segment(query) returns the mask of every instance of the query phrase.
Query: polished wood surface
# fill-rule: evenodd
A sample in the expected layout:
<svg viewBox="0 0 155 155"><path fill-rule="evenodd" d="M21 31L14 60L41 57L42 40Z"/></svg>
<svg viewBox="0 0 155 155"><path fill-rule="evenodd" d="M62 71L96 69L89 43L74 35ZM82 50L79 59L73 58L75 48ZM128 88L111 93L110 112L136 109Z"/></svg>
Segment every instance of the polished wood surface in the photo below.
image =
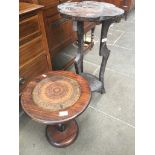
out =
<svg viewBox="0 0 155 155"><path fill-rule="evenodd" d="M46 136L49 143L56 147L65 147L73 143L76 139L77 138L79 129L76 120L71 120L71 121L64 123L66 124L52 125L47 125L46 132Z"/></svg>
<svg viewBox="0 0 155 155"><path fill-rule="evenodd" d="M51 70L51 63L48 45L47 42L45 30L43 20L42 14L42 10L43 6L39 5L21 2L20 1L19 8L19 46L20 44L19 51L19 64L20 84L20 92L22 91L28 81L29 81L34 77L45 72L49 70Z"/></svg>
<svg viewBox="0 0 155 155"><path fill-rule="evenodd" d="M21 99L22 106L25 112L33 119L39 122L41 122L47 124L54 124L63 123L71 120L75 118L79 115L85 110L89 103L91 96L91 94L89 86L87 81L82 77L72 72L66 71L52 71L43 74L35 78L30 82L27 85L22 94ZM49 77L53 77L51 76L65 76L74 80L77 81L80 86L80 96L79 98L73 105L61 110L56 111L52 111L49 109L44 108L37 105L34 101L33 96L32 98L33 91L39 82ZM60 99L61 101L61 96Z"/></svg>
<svg viewBox="0 0 155 155"><path fill-rule="evenodd" d="M43 8L43 6L34 4L29 5L31 4L27 3L19 3L19 15L24 15L22 14L30 13L32 11L36 11L38 9Z"/></svg>
<svg viewBox="0 0 155 155"><path fill-rule="evenodd" d="M39 19L38 15L34 15L34 16L27 18L23 20L23 19L20 20L19 27L20 27L19 31L20 45L24 44L24 43L28 42L28 41L33 39L36 38L36 37L41 35L41 32L38 17Z"/></svg>
<svg viewBox="0 0 155 155"><path fill-rule="evenodd" d="M24 110L32 119L41 123L47 124L46 131L46 136L49 143L56 147L65 147L73 143L76 139L78 135L79 128L75 118L85 111L90 101L91 95L90 88L88 82L82 77L72 72L66 71L50 71L34 78L31 82L28 83L22 94L21 99L22 106Z"/></svg>
<svg viewBox="0 0 155 155"><path fill-rule="evenodd" d="M19 54L20 59L19 60L19 65L21 66L23 65L28 61L32 59L38 55L39 54L44 53L43 50L44 50L43 46L42 39L41 37L36 37L38 38L33 39L33 41L29 43L28 42L26 46L21 46L20 49L21 50Z"/></svg>
<svg viewBox="0 0 155 155"><path fill-rule="evenodd" d="M47 56L44 54L42 54L38 56L33 59L29 62L25 64L25 65L20 68L20 73L19 71L20 77L20 78L24 79L22 81L24 82L20 82L20 92L22 92L22 91L26 85L30 80L38 75L43 73L49 70L47 60Z"/></svg>

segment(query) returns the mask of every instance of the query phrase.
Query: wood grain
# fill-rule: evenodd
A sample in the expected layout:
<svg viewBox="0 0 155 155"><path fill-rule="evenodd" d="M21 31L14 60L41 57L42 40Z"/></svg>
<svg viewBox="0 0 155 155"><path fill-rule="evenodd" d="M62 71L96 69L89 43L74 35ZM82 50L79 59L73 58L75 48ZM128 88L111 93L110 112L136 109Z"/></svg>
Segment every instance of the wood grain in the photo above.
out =
<svg viewBox="0 0 155 155"><path fill-rule="evenodd" d="M20 10L19 17L19 46L20 44L19 51L19 56L20 84L20 93L24 87L25 87L26 83L34 77L47 71L51 69L51 63L49 51L43 20L42 14L42 10L43 6L38 5L34 4L20 2L19 9Z"/></svg>
<svg viewBox="0 0 155 155"><path fill-rule="evenodd" d="M20 59L19 60L19 64L20 66L24 65L28 61L32 59L44 51L42 39L42 37L38 37L32 40L32 41L27 43L22 46L20 46L20 50L19 55Z"/></svg>
<svg viewBox="0 0 155 155"><path fill-rule="evenodd" d="M78 126L77 122L74 120L72 120L70 121L65 123L67 124L63 124L63 125L65 129L61 131L59 128L61 128L57 125L48 125L46 129L46 136L49 143L56 147L65 147L73 143L76 139L77 138L79 129Z"/></svg>
<svg viewBox="0 0 155 155"><path fill-rule="evenodd" d="M19 73L21 78L23 78L25 82L24 83L20 85L20 93L26 85L27 83L28 82L36 76L37 76L43 73L48 71L49 70L47 60L47 58L45 54L41 53L39 56L35 57L26 63L22 66L20 66L20 68Z"/></svg>
<svg viewBox="0 0 155 155"><path fill-rule="evenodd" d="M19 15L21 15L35 11L42 8L44 7L41 5L31 4L31 5L28 3L21 2L20 4L19 2Z"/></svg>

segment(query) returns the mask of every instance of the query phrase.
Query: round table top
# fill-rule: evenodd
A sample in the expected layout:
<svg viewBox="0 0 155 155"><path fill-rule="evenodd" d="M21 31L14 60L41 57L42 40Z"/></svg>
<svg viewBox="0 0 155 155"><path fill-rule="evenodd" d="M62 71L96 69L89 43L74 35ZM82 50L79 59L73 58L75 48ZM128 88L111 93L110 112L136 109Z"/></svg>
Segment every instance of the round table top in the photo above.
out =
<svg viewBox="0 0 155 155"><path fill-rule="evenodd" d="M73 20L82 21L90 21L99 22L104 20L113 18L118 17L123 15L124 11L124 10L119 8L112 4L103 2L89 1L83 1L81 2L69 2L63 3L59 5L58 4L58 9L60 13L63 17L68 18Z"/></svg>
<svg viewBox="0 0 155 155"><path fill-rule="evenodd" d="M35 78L30 82L27 85L22 94L21 99L21 103L24 110L31 118L37 121L47 124L51 124L60 123L71 120L72 119L76 117L84 111L88 105L90 100L91 94L91 93L88 82L82 77L72 72L66 71L51 71L49 72L41 75Z"/></svg>

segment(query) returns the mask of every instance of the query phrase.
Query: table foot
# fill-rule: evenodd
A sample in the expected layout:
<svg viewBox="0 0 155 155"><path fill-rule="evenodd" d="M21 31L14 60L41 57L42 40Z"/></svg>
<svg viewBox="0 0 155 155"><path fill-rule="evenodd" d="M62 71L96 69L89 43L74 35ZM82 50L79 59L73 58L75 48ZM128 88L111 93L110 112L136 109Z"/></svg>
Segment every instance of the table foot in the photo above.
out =
<svg viewBox="0 0 155 155"><path fill-rule="evenodd" d="M85 78L88 82L91 90L91 92L101 92L99 93L104 94L105 93L105 89L102 81L98 80L100 79L98 78L94 75L88 73L84 73L84 72L80 74L81 76Z"/></svg>
<svg viewBox="0 0 155 155"><path fill-rule="evenodd" d="M56 147L65 147L71 144L76 140L78 133L78 125L76 121L77 120L72 120L68 122L63 124L51 125L47 125L46 132L46 136L50 144L51 144Z"/></svg>
<svg viewBox="0 0 155 155"><path fill-rule="evenodd" d="M106 92L104 87L102 88L101 89L101 94L105 94Z"/></svg>

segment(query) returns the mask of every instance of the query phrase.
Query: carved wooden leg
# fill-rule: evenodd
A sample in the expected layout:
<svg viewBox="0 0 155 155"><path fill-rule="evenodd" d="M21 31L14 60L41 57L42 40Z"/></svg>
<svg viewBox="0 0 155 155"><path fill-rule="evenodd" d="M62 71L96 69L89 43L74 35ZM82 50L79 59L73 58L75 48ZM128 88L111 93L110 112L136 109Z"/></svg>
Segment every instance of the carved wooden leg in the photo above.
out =
<svg viewBox="0 0 155 155"><path fill-rule="evenodd" d="M105 56L102 57L102 61L100 69L99 78L99 79L102 83L101 94L105 93L104 82L104 74L107 61L110 54L110 50L105 52Z"/></svg>
<svg viewBox="0 0 155 155"><path fill-rule="evenodd" d="M93 48L94 44L94 34L95 28L94 26L91 30L91 48Z"/></svg>
<svg viewBox="0 0 155 155"><path fill-rule="evenodd" d="M104 82L104 74L107 61L110 54L110 51L107 47L106 43L107 39L107 35L109 27L112 23L112 21L106 20L107 21L103 21L102 24L101 34L100 43L100 48L99 55L102 56L102 61L100 69L99 78L99 79L102 83L101 94L105 93Z"/></svg>
<svg viewBox="0 0 155 155"><path fill-rule="evenodd" d="M128 12L129 11L125 11L124 15L125 19L126 20L127 20Z"/></svg>
<svg viewBox="0 0 155 155"><path fill-rule="evenodd" d="M75 59L75 64L74 62L75 66L75 69L77 74L79 74L83 72L83 50L84 38L83 40L84 32L84 22L82 21L78 21L77 24L77 30L78 44L78 48L77 55Z"/></svg>

